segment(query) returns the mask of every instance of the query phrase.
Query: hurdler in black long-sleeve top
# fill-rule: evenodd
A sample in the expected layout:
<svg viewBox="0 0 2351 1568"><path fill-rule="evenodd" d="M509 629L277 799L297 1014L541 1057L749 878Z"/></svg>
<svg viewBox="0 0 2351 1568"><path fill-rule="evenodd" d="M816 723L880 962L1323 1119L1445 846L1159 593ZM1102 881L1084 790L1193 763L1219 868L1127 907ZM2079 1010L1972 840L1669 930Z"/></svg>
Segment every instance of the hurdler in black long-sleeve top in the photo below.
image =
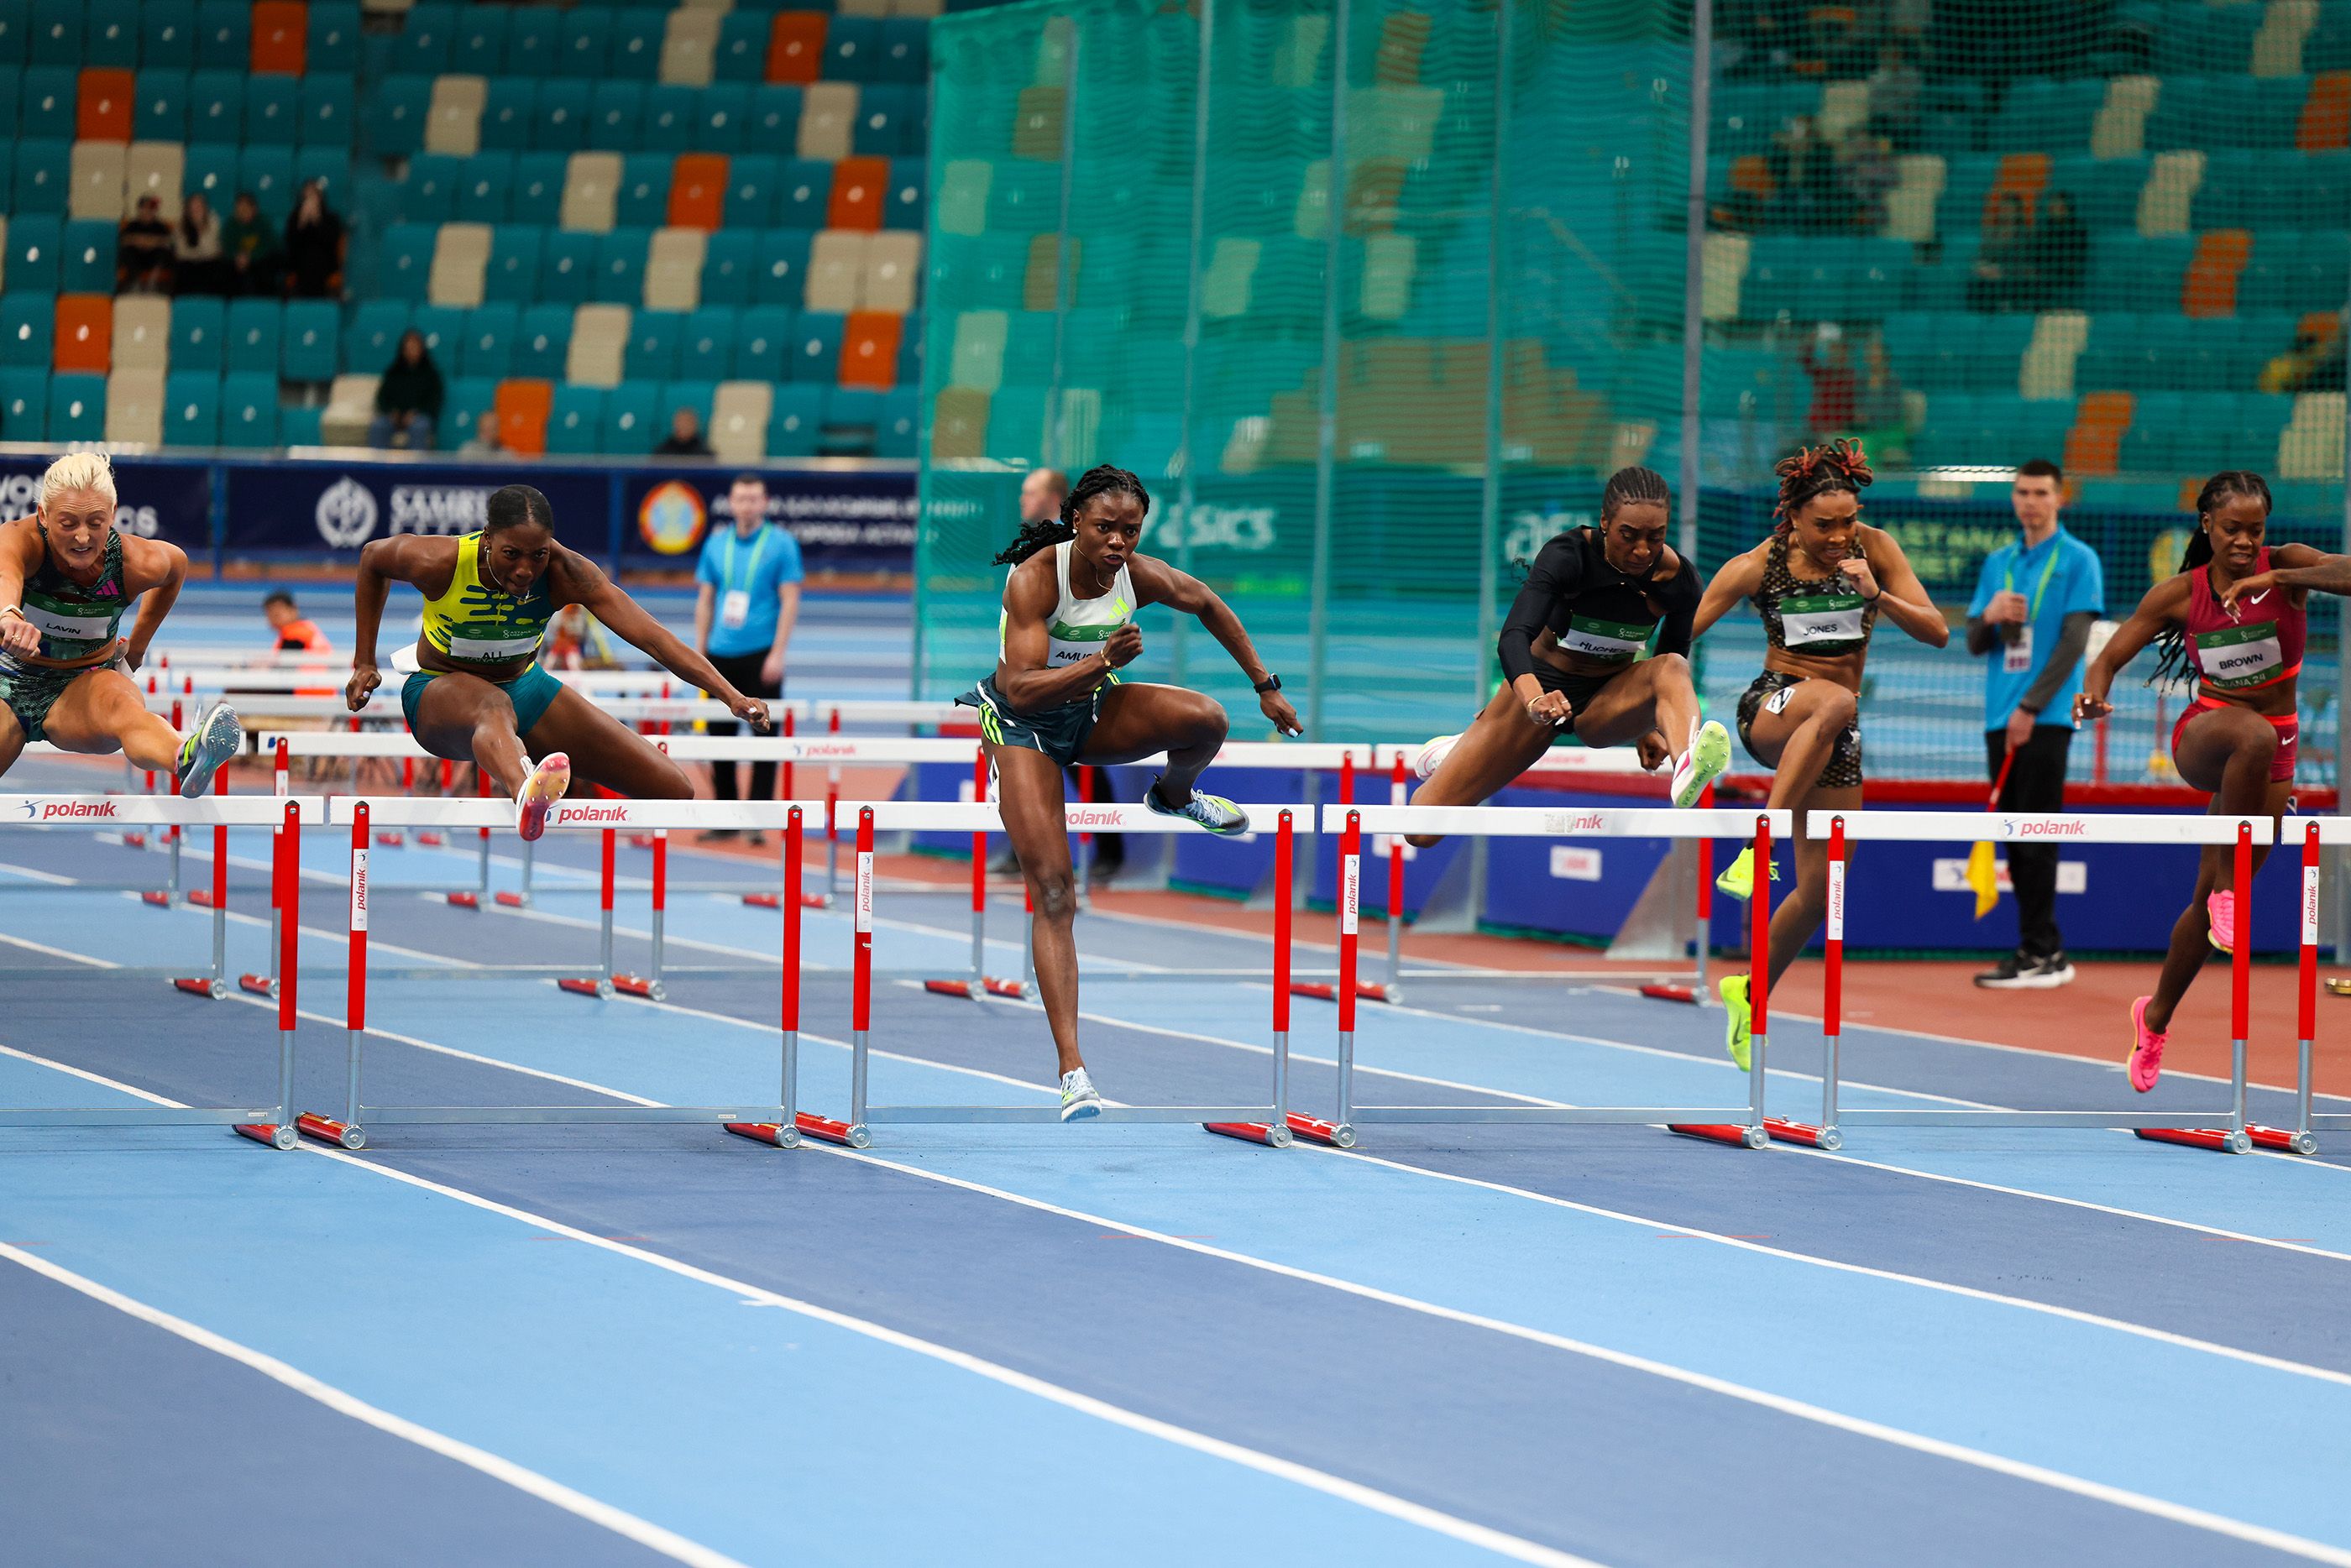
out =
<svg viewBox="0 0 2351 1568"><path fill-rule="evenodd" d="M1540 552L1514 601L1499 636L1498 652L1506 680L1535 673L1534 641L1546 628L1553 633L1562 652L1604 662L1628 664L1639 658L1655 630L1656 653L1687 654L1691 645L1693 618L1702 590L1694 566L1686 557L1670 556L1677 569L1670 576L1631 576L1608 563L1598 531L1581 527L1556 535Z"/></svg>

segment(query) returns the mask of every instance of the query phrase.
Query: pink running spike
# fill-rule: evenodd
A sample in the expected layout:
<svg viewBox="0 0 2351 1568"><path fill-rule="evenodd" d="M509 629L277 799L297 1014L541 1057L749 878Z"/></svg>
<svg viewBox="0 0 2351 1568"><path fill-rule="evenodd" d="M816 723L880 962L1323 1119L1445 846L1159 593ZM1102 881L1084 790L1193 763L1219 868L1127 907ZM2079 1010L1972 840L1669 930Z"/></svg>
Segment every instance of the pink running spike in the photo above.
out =
<svg viewBox="0 0 2351 1568"><path fill-rule="evenodd" d="M2236 904L2233 890L2221 889L2213 891L2208 898L2207 906L2210 926L2208 939L2211 946L2222 952L2233 952L2236 932Z"/></svg>
<svg viewBox="0 0 2351 1568"><path fill-rule="evenodd" d="M2131 1011L2134 1032L2134 1045L2127 1060L2127 1072L2132 1087L2139 1093L2148 1092L2155 1086L2159 1077L2163 1053L2168 1043L2168 1032L2160 1033L2150 1031L2145 1023L2145 1012L2153 998L2143 996L2135 1000Z"/></svg>

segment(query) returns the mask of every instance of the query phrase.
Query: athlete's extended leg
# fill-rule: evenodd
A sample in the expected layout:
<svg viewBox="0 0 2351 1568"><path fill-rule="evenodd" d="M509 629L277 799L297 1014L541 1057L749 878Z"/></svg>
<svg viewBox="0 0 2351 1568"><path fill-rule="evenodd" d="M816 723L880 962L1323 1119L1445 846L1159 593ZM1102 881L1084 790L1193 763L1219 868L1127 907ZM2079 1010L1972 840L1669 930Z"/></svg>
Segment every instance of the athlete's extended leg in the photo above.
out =
<svg viewBox="0 0 2351 1568"><path fill-rule="evenodd" d="M1163 805L1178 807L1189 802L1195 782L1222 747L1228 733L1228 719L1220 705L1203 694L1176 686L1124 682L1103 691L1097 719L1076 761L1092 765L1122 764L1165 749L1169 760L1155 786Z"/></svg>
<svg viewBox="0 0 2351 1568"><path fill-rule="evenodd" d="M160 716L149 711L136 685L119 670L99 666L75 678L58 693L43 723L45 737L64 751L108 755L119 750L133 766L166 773L176 771L184 738Z"/></svg>
<svg viewBox="0 0 2351 1568"><path fill-rule="evenodd" d="M2168 1032L2174 1011L2212 955L2209 911L2210 895L2222 887L2221 876L2233 877L2233 846L2215 846L2204 849L2192 899L2176 921L2155 991L2144 1008L2143 1026L2158 1036ZM2228 816L2259 814L2282 815L2293 788L2291 782L2270 783L2264 779L2265 795L2248 811L2224 806L2216 795L2210 815ZM2256 874L2267 857L2270 846L2256 845L2251 850L2251 865Z"/></svg>
<svg viewBox="0 0 2351 1568"><path fill-rule="evenodd" d="M1729 758L1729 736L1719 722L1699 723L1697 694L1687 660L1679 655L1667 653L1640 661L1595 692L1576 722L1576 732L1587 746L1603 747L1636 742L1654 732L1661 736L1672 762L1672 800L1678 808L1695 805L1709 784L1726 770Z"/></svg>
<svg viewBox="0 0 2351 1568"><path fill-rule="evenodd" d="M569 686L557 694L523 740L534 759L560 752L568 754L574 774L632 799L692 799L692 785L681 768L646 740L601 710Z"/></svg>
<svg viewBox="0 0 2351 1568"><path fill-rule="evenodd" d="M1561 734L1557 728L1528 720L1523 705L1505 684L1467 731L1450 746L1434 774L1411 796L1412 804L1426 805L1470 805L1482 804L1539 761ZM1423 847L1440 842L1441 835L1407 835L1406 843Z"/></svg>
<svg viewBox="0 0 2351 1568"><path fill-rule="evenodd" d="M0 774L5 774L21 753L26 741L26 732L15 713L4 705L0 705Z"/></svg>
<svg viewBox="0 0 2351 1568"><path fill-rule="evenodd" d="M2243 708L2225 707L2209 710L2191 720L2181 733L2174 757L2184 783L2213 795L2211 809L2215 815L2251 815L2268 811L2273 787L2268 776L2279 745L2278 731L2264 718ZM2233 851L2215 845L2203 850L2206 892L2233 890Z"/></svg>
<svg viewBox="0 0 2351 1568"><path fill-rule="evenodd" d="M987 748L997 776L1000 815L1027 884L1032 908L1031 940L1040 995L1057 1051L1059 1074L1083 1068L1077 1035L1078 973L1072 929L1076 898L1064 808L1065 799L1062 772L1044 754L1028 747L990 744Z"/></svg>
<svg viewBox="0 0 2351 1568"><path fill-rule="evenodd" d="M1809 795L1844 732L1856 722L1859 702L1854 692L1834 681L1813 678L1784 690L1789 700L1775 711L1768 703L1749 725L1750 745L1758 760L1775 770L1766 804L1771 809L1790 809Z"/></svg>
<svg viewBox="0 0 2351 1568"><path fill-rule="evenodd" d="M417 742L435 756L476 763L507 797L515 796L532 772L532 760L517 731L513 703L499 687L469 673L439 673L424 686L416 702L413 733Z"/></svg>

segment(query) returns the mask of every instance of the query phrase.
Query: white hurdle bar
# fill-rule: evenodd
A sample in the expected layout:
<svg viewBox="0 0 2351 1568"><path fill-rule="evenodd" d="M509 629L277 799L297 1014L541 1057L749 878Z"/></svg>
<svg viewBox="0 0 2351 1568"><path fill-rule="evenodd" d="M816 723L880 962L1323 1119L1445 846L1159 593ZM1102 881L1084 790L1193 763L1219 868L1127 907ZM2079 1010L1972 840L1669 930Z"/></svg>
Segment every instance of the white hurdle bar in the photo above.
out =
<svg viewBox="0 0 2351 1568"><path fill-rule="evenodd" d="M877 831L989 832L1002 827L996 807L986 803L854 802L841 804L841 815L856 823L852 982L852 1060L849 1115L844 1122L825 1122L816 1136L859 1148L870 1146L870 1126L879 1123L1051 1123L1061 1120L1056 1105L871 1105L868 1095L872 1023L874 836ZM1261 1105L1105 1106L1099 1119L1117 1122L1196 1123L1239 1135L1279 1147L1290 1144L1294 1125L1288 1110L1289 899L1277 903L1276 940L1268 975L1273 985L1270 1101ZM1160 835L1200 830L1186 820L1153 814L1144 807L1076 803L1064 808L1068 827ZM1276 836L1277 881L1286 882L1294 861L1294 836L1313 831L1311 816L1296 805L1245 806L1253 822L1270 823ZM811 1118L802 1117L800 1129L809 1131Z"/></svg>
<svg viewBox="0 0 2351 1568"><path fill-rule="evenodd" d="M1340 834L1338 1098L1333 1121L1350 1143L1359 1123L1657 1124L1690 1136L1760 1148L1767 1143L1765 1089L1769 1032L1768 995L1771 846L1790 832L1793 815L1786 810L1634 808L1423 807L1405 806L1325 807L1322 830ZM1358 982L1358 925L1363 836L1366 831L1394 835L1427 833L1492 837L1750 838L1758 876L1750 911L1751 1038L1748 1105L1743 1107L1628 1106L1484 1106L1354 1104L1353 1080Z"/></svg>
<svg viewBox="0 0 2351 1568"><path fill-rule="evenodd" d="M371 1124L501 1125L544 1124L684 1123L758 1127L774 1135L764 1140L789 1147L798 1142L793 1100L797 1061L799 974L799 907L788 907L782 949L778 1099L772 1104L747 1102L721 1106L367 1106L362 1099L362 1065L368 980L373 976L513 978L552 973L538 967L371 969L367 959L370 903L368 863L375 822L469 827L511 822L512 805L499 801L338 799L330 803L329 821L350 828L349 970L346 1006L346 1095L340 1116L302 1112L293 1121L301 1133L352 1150L364 1147ZM772 827L782 833L788 862L799 860L802 810L787 803L703 803L669 801L560 801L549 812L549 831L601 831L603 836L604 881L601 977L558 979L563 989L607 999L613 994L611 879L614 834L632 829L662 831L694 826Z"/></svg>
<svg viewBox="0 0 2351 1568"><path fill-rule="evenodd" d="M277 963L285 978L277 997L278 1099L274 1107L243 1108L167 1106L83 1107L0 1107L0 1127L102 1126L106 1127L227 1126L243 1137L283 1150L298 1142L292 1106L299 929L299 844L301 826L322 819L324 802L313 797L208 797L200 799L100 795L0 794L0 826L95 820L214 827L214 976L208 981L173 980L177 990L214 998L227 993L221 973L225 894L225 832L230 826L269 826L279 832L272 864L273 904L287 912L277 929ZM153 971L110 969L107 977Z"/></svg>
<svg viewBox="0 0 2351 1568"><path fill-rule="evenodd" d="M2269 816L1934 811L1860 811L1850 813L1813 810L1807 816L1807 836L1828 842L1822 1110L1818 1125L1782 1121L1771 1127L1773 1137L1815 1147L1838 1148L1844 1125L2130 1128L2147 1139L2239 1154L2252 1150L2257 1130L2269 1147L2285 1147L2290 1135L2252 1126L2246 1118L2252 846L2274 843L2275 826ZM1867 840L1922 843L2085 843L2232 846L2237 913L2236 946L2231 956L2231 1084L2229 1107L2207 1113L1883 1107L1843 1109L1838 1106L1847 876L1851 843ZM2314 895L2305 888L2305 962L2314 976ZM2315 876L2315 846L2305 846L2306 878Z"/></svg>

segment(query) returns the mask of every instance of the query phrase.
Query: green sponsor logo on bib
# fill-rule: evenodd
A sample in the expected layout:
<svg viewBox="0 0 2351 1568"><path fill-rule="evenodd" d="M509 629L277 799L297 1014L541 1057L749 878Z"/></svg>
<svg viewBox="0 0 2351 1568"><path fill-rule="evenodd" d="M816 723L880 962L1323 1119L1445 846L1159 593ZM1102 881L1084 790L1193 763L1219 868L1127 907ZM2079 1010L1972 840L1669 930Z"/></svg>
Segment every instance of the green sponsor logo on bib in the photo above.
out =
<svg viewBox="0 0 2351 1568"><path fill-rule="evenodd" d="M1787 597L1779 604L1784 647L1819 655L1833 655L1855 651L1865 646L1865 603L1857 593Z"/></svg>
<svg viewBox="0 0 2351 1568"><path fill-rule="evenodd" d="M2262 684L2274 678L2283 667L2283 652L2274 621L2256 623L2196 634L2195 641L2199 663L2206 684L2218 689L2235 689Z"/></svg>
<svg viewBox="0 0 2351 1568"><path fill-rule="evenodd" d="M1569 630L1559 639L1561 649L1594 659L1614 662L1629 662L1637 659L1646 647L1651 627L1635 623L1619 623L1571 614Z"/></svg>

